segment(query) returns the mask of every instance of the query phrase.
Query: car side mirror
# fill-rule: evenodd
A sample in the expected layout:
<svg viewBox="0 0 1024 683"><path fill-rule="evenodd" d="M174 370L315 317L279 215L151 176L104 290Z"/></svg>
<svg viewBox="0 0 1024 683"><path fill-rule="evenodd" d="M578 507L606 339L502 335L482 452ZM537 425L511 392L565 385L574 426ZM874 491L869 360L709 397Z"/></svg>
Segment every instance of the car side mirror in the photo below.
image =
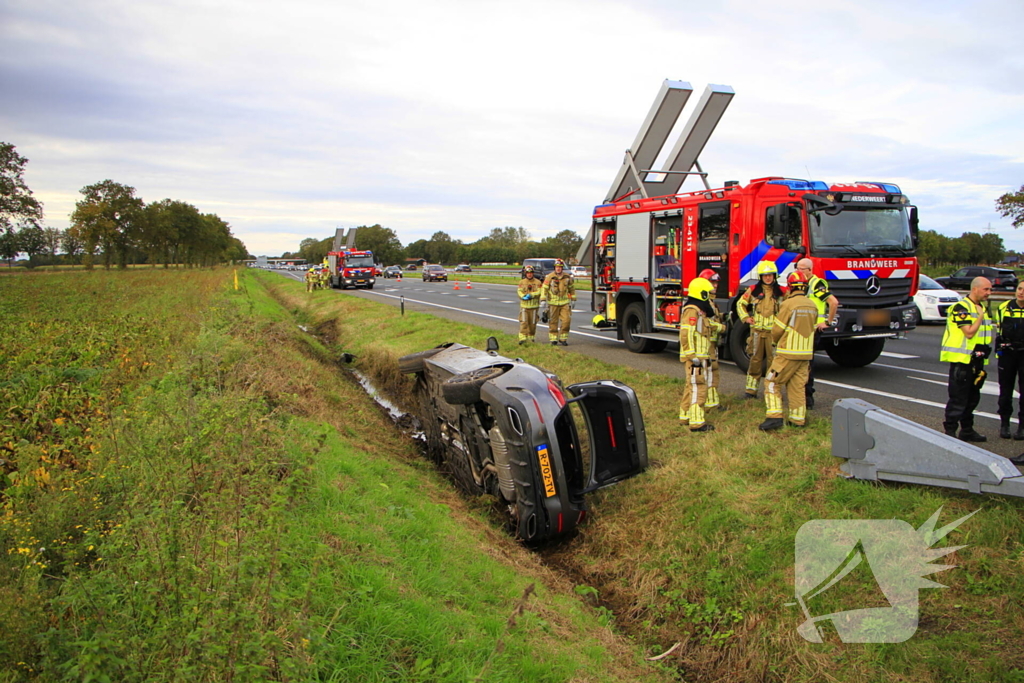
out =
<svg viewBox="0 0 1024 683"><path fill-rule="evenodd" d="M499 349L499 344L497 340L494 336L487 337L486 346L486 352L496 353Z"/></svg>

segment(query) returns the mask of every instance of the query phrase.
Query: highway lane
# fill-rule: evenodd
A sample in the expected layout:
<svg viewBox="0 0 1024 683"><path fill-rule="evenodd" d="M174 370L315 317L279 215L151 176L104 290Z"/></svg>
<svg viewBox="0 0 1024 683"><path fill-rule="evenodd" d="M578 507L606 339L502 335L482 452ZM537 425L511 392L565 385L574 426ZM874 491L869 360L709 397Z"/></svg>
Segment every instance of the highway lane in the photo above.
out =
<svg viewBox="0 0 1024 683"><path fill-rule="evenodd" d="M821 351L815 359L817 409L812 414L825 415L835 399L856 397L940 431L946 397L947 364L937 361L943 325L927 325L910 332L907 339L888 341L882 358L865 368L851 369L838 366ZM519 305L513 285L475 284L468 290L464 280L459 280L460 290L454 290L454 282L424 283L418 276L399 280L379 278L374 290L346 290L346 294L371 298L397 306L404 300L406 309L471 323L513 335L517 334ZM560 349L647 371L681 377L681 366L676 355L678 347L672 343L664 353L634 354L627 351L612 331L601 333L590 328L589 292L584 292L575 307L569 348ZM1024 451L1024 443L998 439L997 390L994 361L976 415L976 428L990 438L985 448L1002 455L1014 456ZM721 389L723 394L739 397L743 392L743 375L734 364L722 362ZM538 326L537 342L546 343L546 326ZM303 274L284 271L280 273L300 280ZM517 348L502 351L515 356Z"/></svg>

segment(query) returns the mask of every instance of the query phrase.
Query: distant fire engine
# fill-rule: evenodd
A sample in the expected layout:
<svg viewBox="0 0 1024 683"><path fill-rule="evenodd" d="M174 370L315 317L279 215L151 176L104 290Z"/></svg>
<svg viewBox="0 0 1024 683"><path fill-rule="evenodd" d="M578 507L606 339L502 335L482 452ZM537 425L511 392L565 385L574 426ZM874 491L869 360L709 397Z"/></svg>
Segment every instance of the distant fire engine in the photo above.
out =
<svg viewBox="0 0 1024 683"><path fill-rule="evenodd" d="M744 349L749 327L736 316L735 301L755 279L758 261L774 261L782 284L801 257L812 258L815 274L825 279L840 303L836 324L821 333L821 346L837 364L855 368L877 360L887 338L900 338L916 326L916 309L911 299L917 288L917 212L896 184L881 182L834 183L779 177L758 178L743 186L733 181L713 190L696 160L734 93L728 86L709 86L670 156L668 169L650 170L692 89L687 83L666 81L606 199L592 214L592 229L578 255L579 262L592 265L594 276L593 308L615 324L618 336L631 352L657 352L678 339L679 311L689 282L704 268L714 269L720 276L716 300L727 319L726 352L745 370L748 360ZM682 194L678 189L687 175L699 175L706 189Z"/></svg>
<svg viewBox="0 0 1024 683"><path fill-rule="evenodd" d="M345 250L327 253L330 278L330 284L332 288L346 289L350 287L372 289L376 279L376 266L373 253L369 251Z"/></svg>

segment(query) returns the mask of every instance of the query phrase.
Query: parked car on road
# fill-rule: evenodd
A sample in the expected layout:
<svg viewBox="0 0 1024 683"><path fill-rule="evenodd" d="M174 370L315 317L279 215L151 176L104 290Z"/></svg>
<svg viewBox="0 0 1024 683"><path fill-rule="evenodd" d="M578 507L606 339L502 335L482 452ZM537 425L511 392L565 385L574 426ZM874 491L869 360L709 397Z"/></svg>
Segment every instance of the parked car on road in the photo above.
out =
<svg viewBox="0 0 1024 683"><path fill-rule="evenodd" d="M411 264L406 267L406 271L416 271L419 267L415 264Z"/></svg>
<svg viewBox="0 0 1024 683"><path fill-rule="evenodd" d="M431 281L448 281L448 274L445 268L440 265L426 265L423 267L422 278L424 282Z"/></svg>
<svg viewBox="0 0 1024 683"><path fill-rule="evenodd" d="M466 264L461 264L456 266L455 271L456 273L467 272L473 272L470 266Z"/></svg>
<svg viewBox="0 0 1024 683"><path fill-rule="evenodd" d="M969 290L972 280L976 277L985 277L991 281L994 289L1001 289L1014 290L1019 282L1014 270L983 266L963 267L951 276L935 278L936 282L949 289Z"/></svg>
<svg viewBox="0 0 1024 683"><path fill-rule="evenodd" d="M919 278L919 286L918 291L913 298L918 310L918 322L940 322L946 319L948 308L963 297L960 294L944 287L934 279L922 274Z"/></svg>
<svg viewBox="0 0 1024 683"><path fill-rule="evenodd" d="M577 265L578 266L570 266L570 273L574 278L583 277L588 277L588 273L586 267Z"/></svg>
<svg viewBox="0 0 1024 683"><path fill-rule="evenodd" d="M398 359L400 372L416 374L415 390L429 458L449 472L458 486L471 495L491 494L507 509L510 529L517 537L533 543L573 531L586 518L585 494L641 473L649 465L644 424L635 391L616 380L595 380L563 387L557 376L523 360L500 357L496 340L491 337L486 352L452 342Z"/></svg>
<svg viewBox="0 0 1024 683"><path fill-rule="evenodd" d="M521 270L521 276L525 278L525 267L531 265L534 267L535 277L542 280L550 273L554 271L555 263L557 259L553 258L530 258L524 259Z"/></svg>
<svg viewBox="0 0 1024 683"><path fill-rule="evenodd" d="M402 270L400 266L394 265L393 266L389 266L384 269L383 274L383 278L397 278L401 276Z"/></svg>

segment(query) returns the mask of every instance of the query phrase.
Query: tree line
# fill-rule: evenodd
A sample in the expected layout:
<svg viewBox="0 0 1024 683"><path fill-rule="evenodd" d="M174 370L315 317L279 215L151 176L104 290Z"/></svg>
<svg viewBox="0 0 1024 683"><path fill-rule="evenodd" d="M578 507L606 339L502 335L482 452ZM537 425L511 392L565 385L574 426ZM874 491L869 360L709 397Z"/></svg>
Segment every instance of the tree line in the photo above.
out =
<svg viewBox="0 0 1024 683"><path fill-rule="evenodd" d="M9 262L20 253L28 253L30 265L45 265L61 263L82 264L91 269L97 261L109 269L113 265L123 269L129 264L208 266L218 263L244 260L248 255L245 245L232 235L229 224L215 214L204 214L188 202L166 199L147 204L137 196L135 188L107 179L80 189L82 195L70 217L71 225L65 230L42 226L43 208L23 179L27 159L19 154L14 145L0 141L0 256Z"/></svg>
<svg viewBox="0 0 1024 683"><path fill-rule="evenodd" d="M430 262L443 264L466 263L521 263L525 258L540 257L554 257L572 261L582 243L582 238L572 230L564 230L551 237L539 241L531 240L528 231L521 227L493 228L487 236L470 243L464 243L442 231L435 232L430 239L420 239L403 246L394 230L377 225L357 227L354 249L372 251L379 263L386 265L402 264L407 259L425 259ZM301 258L310 263L320 263L332 248L333 237L323 239L307 238L301 241L297 252L285 252L280 258Z"/></svg>
<svg viewBox="0 0 1024 683"><path fill-rule="evenodd" d="M958 239L940 234L932 230L920 231L917 255L922 263L928 265L952 265L957 266L966 265L997 264L1005 257L1006 251L1001 237L993 233L982 234L971 232L965 232Z"/></svg>

